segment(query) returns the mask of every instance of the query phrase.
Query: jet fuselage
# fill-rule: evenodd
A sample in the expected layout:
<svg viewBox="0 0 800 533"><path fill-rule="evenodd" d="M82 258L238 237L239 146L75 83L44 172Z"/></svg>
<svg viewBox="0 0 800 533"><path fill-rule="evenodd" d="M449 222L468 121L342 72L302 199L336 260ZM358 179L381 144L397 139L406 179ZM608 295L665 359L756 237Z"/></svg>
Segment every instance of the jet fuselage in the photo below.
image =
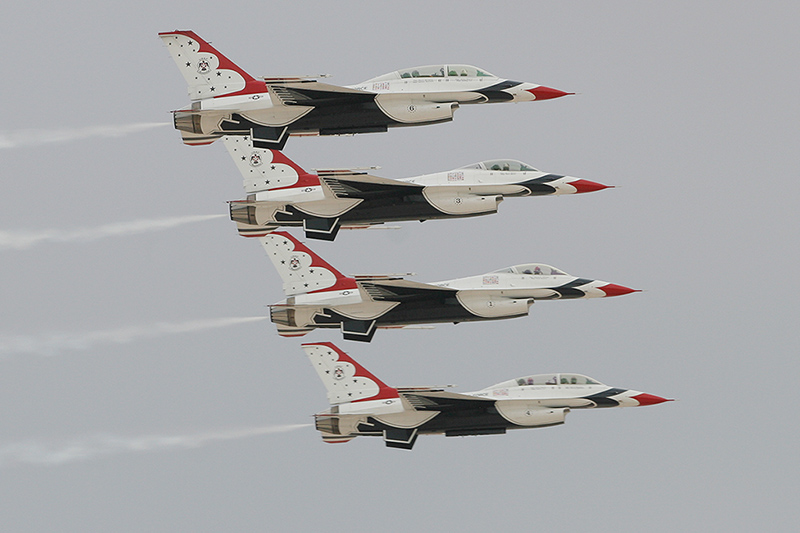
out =
<svg viewBox="0 0 800 533"><path fill-rule="evenodd" d="M389 447L411 449L418 434L443 434L447 436L502 434L509 429L544 427L562 424L570 410L603 407L622 407L658 404L669 400L637 391L610 387L584 375L560 373L531 375L500 383L475 392L457 393L438 388L422 387L396 388L388 386L331 342L303 344L303 348L327 390L331 408L315 415L316 426L325 442L333 443L346 442L358 436L382 436Z"/></svg>
<svg viewBox="0 0 800 533"><path fill-rule="evenodd" d="M329 135L382 132L391 127L433 124L452 120L454 111L462 104L494 102L514 102L551 99L570 94L548 87L502 79L470 65L432 65L397 71L351 86L336 86L302 78L254 78L227 58L192 31L173 31L159 34L188 84L191 106L173 113L175 128L181 131L185 144L209 144L222 135L250 135L265 147L281 149L289 135Z"/></svg>

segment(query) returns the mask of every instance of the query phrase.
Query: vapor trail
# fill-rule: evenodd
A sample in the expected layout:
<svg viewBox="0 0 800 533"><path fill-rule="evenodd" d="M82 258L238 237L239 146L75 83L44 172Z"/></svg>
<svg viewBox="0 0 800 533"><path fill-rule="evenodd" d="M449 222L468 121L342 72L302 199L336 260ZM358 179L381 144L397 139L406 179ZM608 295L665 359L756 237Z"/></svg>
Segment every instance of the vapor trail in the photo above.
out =
<svg viewBox="0 0 800 533"><path fill-rule="evenodd" d="M168 229L182 225L224 217L227 215L217 214L219 215L195 215L154 219L145 219L109 224L92 228L83 228L72 230L48 229L36 231L6 231L0 230L0 251L11 249L27 249L48 241L65 243L74 242L88 242L108 237L125 236Z"/></svg>
<svg viewBox="0 0 800 533"><path fill-rule="evenodd" d="M93 459L102 456L141 452L153 452L180 449L197 448L214 442L235 440L270 434L282 433L312 426L310 424L292 424L236 429L186 435L150 435L134 437L124 437L102 434L64 442L60 444L48 445L38 441L23 441L0 446L0 468L21 464L54 465Z"/></svg>
<svg viewBox="0 0 800 533"><path fill-rule="evenodd" d="M20 130L12 132L0 132L0 149L5 149L29 146L36 146L46 143L57 143L66 142L94 137L119 137L133 133L170 125L168 122L162 123L137 123L122 125L96 126L90 127L66 129L51 129L47 130L35 129Z"/></svg>
<svg viewBox="0 0 800 533"><path fill-rule="evenodd" d="M146 325L79 333L67 333L59 332L36 336L24 336L0 334L0 356L11 354L32 354L44 356L55 356L67 351L80 351L104 344L126 344L136 340L157 337L177 333L184 333L231 326L264 320L268 317L228 317L224 318L205 319L179 322L162 322Z"/></svg>

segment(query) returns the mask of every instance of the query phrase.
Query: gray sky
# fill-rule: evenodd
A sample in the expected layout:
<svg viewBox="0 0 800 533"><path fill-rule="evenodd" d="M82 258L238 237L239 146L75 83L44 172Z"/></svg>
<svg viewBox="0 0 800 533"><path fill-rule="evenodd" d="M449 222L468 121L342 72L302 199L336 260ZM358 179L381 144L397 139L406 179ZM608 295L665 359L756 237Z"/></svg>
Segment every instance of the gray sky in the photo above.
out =
<svg viewBox="0 0 800 533"><path fill-rule="evenodd" d="M498 6L409 1L378 8L374 2L213 3L202 0L164 6L162 2L17 3L0 8L0 41L4 50L0 163L0 528L4 531L158 531L446 529L648 530L797 531L798 411L793 379L800 373L797 290L800 117L796 5L787 1L735 7L729 2L508 2ZM498 75L581 93L542 103L461 107L453 123L355 137L290 139L285 153L305 168L381 165L380 176L400 177L445 170L488 158L518 158L544 170L616 185L616 189L572 197L506 200L495 217L403 225L403 230L342 232L336 242L309 245L345 273L417 272L420 282L477 274L521 262L544 262L578 275L640 288L646 292L605 300L536 303L527 319L378 333L370 345L342 341L340 335L317 330L303 341L333 340L387 383L403 386L454 383L464 392L529 373L560 371L585 373L606 383L681 400L648 408L573 412L564 426L488 437L419 439L413 452L386 449L380 439L359 438L346 445L325 445L310 425L313 413L327 407L326 395L297 341L280 338L265 319L266 305L282 298L280 282L257 242L240 238L225 215L225 201L242 197L241 178L221 144L186 148L170 126L144 126L170 121L169 111L187 104L185 84L156 33L192 28L254 76L332 73L331 83L352 84L398 68L441 62L474 63Z"/></svg>

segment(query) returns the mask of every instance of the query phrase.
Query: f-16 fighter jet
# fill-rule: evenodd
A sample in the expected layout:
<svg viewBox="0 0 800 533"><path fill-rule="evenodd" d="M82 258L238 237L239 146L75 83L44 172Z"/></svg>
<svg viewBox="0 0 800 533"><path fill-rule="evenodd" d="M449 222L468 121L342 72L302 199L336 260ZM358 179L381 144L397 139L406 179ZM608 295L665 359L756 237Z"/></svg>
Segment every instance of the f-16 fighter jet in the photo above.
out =
<svg viewBox="0 0 800 533"><path fill-rule="evenodd" d="M506 197L574 194L601 190L608 186L573 177L542 172L524 163L513 160L495 160L481 162L450 171L397 180L376 177L363 172L351 170L318 170L316 174L309 173L279 151L255 147L250 136L224 136L223 141L244 178L244 187L248 195L247 200L230 202L230 214L241 235L257 237L265 235L280 226L303 226L306 237L333 241L340 228L366 227L387 222L467 217L496 213L500 202Z"/></svg>
<svg viewBox="0 0 800 533"><path fill-rule="evenodd" d="M502 319L526 316L534 300L596 298L628 294L636 290L602 281L574 277L548 265L540 264L517 265L481 275L433 283L419 283L391 275L346 277L286 232L274 232L259 239L282 279L286 300L270 307L271 319L282 336L301 336L316 328L340 328L345 339L370 342L377 328L394 328L422 324Z"/></svg>
<svg viewBox="0 0 800 533"><path fill-rule="evenodd" d="M563 424L569 410L601 407L621 407L651 405L671 400L637 391L610 387L584 375L559 373L533 375L503 382L475 392L457 393L429 387L401 388L389 387L332 343L326 342L302 345L327 390L331 408L315 415L315 424L326 443L345 443L358 436L382 436L387 447L412 449L419 434L442 434L449 436L504 434L509 429L546 427Z"/></svg>
<svg viewBox="0 0 800 533"><path fill-rule="evenodd" d="M174 112L174 123L187 145L209 144L222 135L251 135L261 147L281 149L289 135L327 135L384 132L390 127L433 124L452 120L454 111L462 104L543 100L573 94L539 85L502 79L474 66L456 64L423 66L392 72L352 86L335 86L304 77L254 78L190 30L159 33L188 84L191 107Z"/></svg>

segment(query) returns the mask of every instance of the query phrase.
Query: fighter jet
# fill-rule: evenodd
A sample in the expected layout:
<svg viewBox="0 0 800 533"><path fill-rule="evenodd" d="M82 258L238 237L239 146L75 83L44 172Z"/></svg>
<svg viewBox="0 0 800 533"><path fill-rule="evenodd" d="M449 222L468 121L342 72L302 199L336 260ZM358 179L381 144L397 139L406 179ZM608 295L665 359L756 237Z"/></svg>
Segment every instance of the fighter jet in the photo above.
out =
<svg viewBox="0 0 800 533"><path fill-rule="evenodd" d="M317 328L340 328L345 339L370 342L377 328L395 328L423 324L503 319L526 316L535 300L598 298L628 294L636 290L607 282L571 276L552 266L534 263L512 266L481 275L432 283L422 283L408 280L396 275L367 275L348 277L344 275L286 232L276 231L259 239L282 279L286 301L270 306L270 316L280 335L288 337L301 336Z"/></svg>
<svg viewBox="0 0 800 533"><path fill-rule="evenodd" d="M247 200L230 202L230 217L236 222L240 235L258 237L265 235L280 226L303 226L306 237L333 241L340 228L366 228L387 222L471 217L496 213L500 202L506 197L576 194L606 189L606 185L573 177L543 172L517 160L498 160L484 161L449 171L396 180L377 177L358 170L319 170L314 174L306 171L278 150L256 148L250 136L223 136L223 142L243 176Z"/></svg>
<svg viewBox="0 0 800 533"><path fill-rule="evenodd" d="M560 373L531 375L503 382L475 392L458 393L427 387L392 388L388 386L331 342L302 344L305 351L327 390L331 408L315 415L316 428L326 443L345 443L358 436L382 436L387 447L412 449L419 434L442 434L450 436L505 434L508 429L547 427L563 424L567 414L573 409L654 405L671 400L638 391L610 387L584 375Z"/></svg>
<svg viewBox="0 0 800 533"><path fill-rule="evenodd" d="M289 135L329 135L384 132L390 127L423 125L451 121L455 110L462 104L545 100L572 94L544 86L499 78L482 69L462 64L432 65L395 71L352 86L336 86L305 77L254 78L193 32L176 30L159 34L187 82L191 106L174 112L174 125L181 133L184 142L190 145L209 144L222 135L250 135L260 147L282 149Z"/></svg>

